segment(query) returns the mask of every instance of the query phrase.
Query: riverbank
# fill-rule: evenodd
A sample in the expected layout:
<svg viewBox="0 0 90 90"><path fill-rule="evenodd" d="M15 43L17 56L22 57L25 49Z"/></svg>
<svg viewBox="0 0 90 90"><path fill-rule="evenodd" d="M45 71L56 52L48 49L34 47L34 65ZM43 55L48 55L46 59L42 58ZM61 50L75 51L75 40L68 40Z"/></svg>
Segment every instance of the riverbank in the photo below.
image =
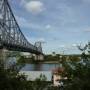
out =
<svg viewBox="0 0 90 90"><path fill-rule="evenodd" d="M32 61L34 62L30 62L29 64L59 64L59 61Z"/></svg>
<svg viewBox="0 0 90 90"><path fill-rule="evenodd" d="M59 61L45 61L43 62L40 63L47 64L59 64Z"/></svg>

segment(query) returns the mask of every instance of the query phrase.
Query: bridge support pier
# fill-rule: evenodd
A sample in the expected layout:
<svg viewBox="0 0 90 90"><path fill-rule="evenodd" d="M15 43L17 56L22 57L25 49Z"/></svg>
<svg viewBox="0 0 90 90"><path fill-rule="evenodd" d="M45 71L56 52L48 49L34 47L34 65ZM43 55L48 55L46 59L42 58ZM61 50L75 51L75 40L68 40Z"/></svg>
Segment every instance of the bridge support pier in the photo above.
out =
<svg viewBox="0 0 90 90"><path fill-rule="evenodd" d="M44 60L44 56L42 55L35 55L34 53L34 58L36 61L40 61Z"/></svg>
<svg viewBox="0 0 90 90"><path fill-rule="evenodd" d="M0 49L0 61L1 63L5 63L5 62L7 58L8 50L7 51L4 47L3 49Z"/></svg>

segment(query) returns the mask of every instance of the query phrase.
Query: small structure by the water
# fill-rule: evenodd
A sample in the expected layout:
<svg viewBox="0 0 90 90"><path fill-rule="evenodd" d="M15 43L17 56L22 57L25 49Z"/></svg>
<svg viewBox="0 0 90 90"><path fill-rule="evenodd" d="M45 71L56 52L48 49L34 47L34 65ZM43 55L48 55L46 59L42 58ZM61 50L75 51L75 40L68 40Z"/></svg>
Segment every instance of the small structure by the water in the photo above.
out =
<svg viewBox="0 0 90 90"><path fill-rule="evenodd" d="M63 84L64 83L59 81L63 78L62 77L60 74L65 70L62 68L57 68L53 70L53 85L56 86L62 86Z"/></svg>

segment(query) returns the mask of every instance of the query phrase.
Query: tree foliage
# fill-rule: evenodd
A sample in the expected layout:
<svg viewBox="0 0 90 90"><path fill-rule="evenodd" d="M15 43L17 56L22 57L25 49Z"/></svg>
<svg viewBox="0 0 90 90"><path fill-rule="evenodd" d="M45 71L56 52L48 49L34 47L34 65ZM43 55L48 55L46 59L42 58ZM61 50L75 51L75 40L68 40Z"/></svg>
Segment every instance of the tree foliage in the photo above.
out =
<svg viewBox="0 0 90 90"><path fill-rule="evenodd" d="M4 68L3 65L0 64L0 90L31 90L27 88L29 88L27 84L28 83L25 76L23 75L19 75L17 70L14 69L16 68L12 68L6 69Z"/></svg>
<svg viewBox="0 0 90 90"><path fill-rule="evenodd" d="M69 79L65 80L64 85L64 90L90 90L90 56L85 54L85 52L82 52L81 59L81 61L74 62L72 61L68 62L64 62L63 66L64 66L65 69L62 75L63 77L67 77Z"/></svg>
<svg viewBox="0 0 90 90"><path fill-rule="evenodd" d="M17 67L15 66L13 66L7 69L6 70L4 66L1 62L0 65L0 90L43 90L45 88L47 88L45 87L49 84L47 82L46 84L46 79L45 75L39 75L41 76L34 81L29 81L31 80L28 81L26 76L22 74L19 74L19 71Z"/></svg>

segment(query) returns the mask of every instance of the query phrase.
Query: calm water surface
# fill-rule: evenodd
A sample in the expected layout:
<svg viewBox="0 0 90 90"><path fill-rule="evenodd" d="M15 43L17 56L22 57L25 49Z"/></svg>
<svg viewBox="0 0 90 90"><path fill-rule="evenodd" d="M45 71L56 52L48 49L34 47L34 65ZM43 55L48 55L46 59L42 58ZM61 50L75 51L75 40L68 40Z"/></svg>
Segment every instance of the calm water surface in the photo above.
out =
<svg viewBox="0 0 90 90"><path fill-rule="evenodd" d="M52 79L52 70L56 68L60 67L60 64L26 64L20 71L19 73L23 73L27 76L27 80L30 80L28 79L33 80L40 76L40 74L42 74L46 76L47 80L47 81L51 81ZM15 57L11 58L13 57L9 58L9 59L7 63L8 64L10 65L10 63L13 64L17 63L16 62L16 58Z"/></svg>
<svg viewBox="0 0 90 90"><path fill-rule="evenodd" d="M22 69L22 71L52 71L54 69L59 67L61 65L59 64L26 64Z"/></svg>

